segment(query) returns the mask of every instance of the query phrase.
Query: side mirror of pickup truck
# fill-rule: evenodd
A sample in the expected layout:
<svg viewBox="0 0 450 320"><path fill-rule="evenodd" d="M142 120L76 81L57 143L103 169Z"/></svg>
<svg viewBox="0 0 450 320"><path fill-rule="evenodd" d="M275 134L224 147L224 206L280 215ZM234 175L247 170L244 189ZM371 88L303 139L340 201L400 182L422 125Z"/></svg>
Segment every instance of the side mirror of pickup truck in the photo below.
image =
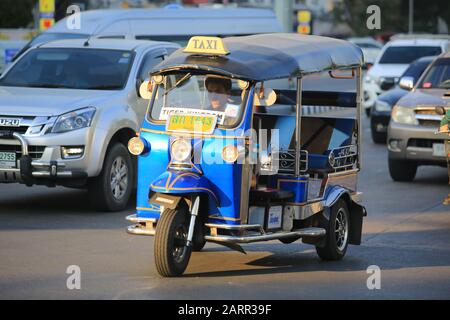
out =
<svg viewBox="0 0 450 320"><path fill-rule="evenodd" d="M412 77L406 76L401 78L399 84L400 88L404 89L409 91L413 89L415 83L415 79Z"/></svg>
<svg viewBox="0 0 450 320"><path fill-rule="evenodd" d="M152 83L150 80L146 80L142 81L143 80L138 80L137 82L138 92L138 96L142 98L143 99L148 100L151 98L152 92Z"/></svg>

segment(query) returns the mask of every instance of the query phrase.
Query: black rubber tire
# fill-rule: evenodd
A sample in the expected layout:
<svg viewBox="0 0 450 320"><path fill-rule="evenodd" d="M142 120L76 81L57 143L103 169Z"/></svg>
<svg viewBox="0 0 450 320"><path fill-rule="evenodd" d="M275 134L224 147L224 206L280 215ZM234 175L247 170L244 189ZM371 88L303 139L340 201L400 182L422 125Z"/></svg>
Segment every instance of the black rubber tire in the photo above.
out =
<svg viewBox="0 0 450 320"><path fill-rule="evenodd" d="M279 241L285 244L289 244L294 242L298 240L299 239L301 238L297 237L293 237L291 238L283 238L279 239Z"/></svg>
<svg viewBox="0 0 450 320"><path fill-rule="evenodd" d="M383 132L377 132L375 129L375 124L372 124L372 121L371 124L371 136L374 143L379 144L386 144L387 138L387 133Z"/></svg>
<svg viewBox="0 0 450 320"><path fill-rule="evenodd" d="M389 172L391 177L394 181L405 182L409 182L414 180L417 170L417 163L411 161L399 160L389 158L388 160Z"/></svg>
<svg viewBox="0 0 450 320"><path fill-rule="evenodd" d="M196 252L200 252L204 247L206 243L206 240L202 239L204 240L199 241L195 241L193 242L192 251Z"/></svg>
<svg viewBox="0 0 450 320"><path fill-rule="evenodd" d="M110 211L108 212L119 211L125 209L130 199L134 187L135 169L132 158L126 147L120 143L114 143L108 150L104 160L103 167L99 175L89 181L88 188L89 197L91 205L98 211ZM126 192L120 199L116 199L112 194L110 178L111 167L114 161L117 157L122 157L128 169L128 183Z"/></svg>
<svg viewBox="0 0 450 320"><path fill-rule="evenodd" d="M349 236L350 228L350 214L346 203L343 199L339 199L330 209L331 211L329 223L328 221L328 226L325 226L326 232L325 247L320 247L316 246L316 251L318 255L322 260L333 261L341 260L345 255L347 250L350 234ZM337 213L341 210L345 211L348 232L345 247L341 249L338 248L338 246L335 234L336 222Z"/></svg>
<svg viewBox="0 0 450 320"><path fill-rule="evenodd" d="M174 277L182 275L187 267L191 254L192 247L185 247L186 250L180 261L176 260L173 254L175 245L175 239L176 229L179 227L184 228L187 238L187 231L189 227L189 215L186 207L182 206L175 209L165 209L158 222L155 235L154 246L154 256L156 268L159 274L164 277Z"/></svg>

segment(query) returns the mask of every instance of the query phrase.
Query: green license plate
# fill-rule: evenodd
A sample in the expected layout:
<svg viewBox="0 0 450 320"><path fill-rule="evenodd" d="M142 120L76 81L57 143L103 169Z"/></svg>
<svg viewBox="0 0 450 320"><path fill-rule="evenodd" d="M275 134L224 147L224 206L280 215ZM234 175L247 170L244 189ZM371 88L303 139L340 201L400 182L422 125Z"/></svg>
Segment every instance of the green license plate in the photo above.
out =
<svg viewBox="0 0 450 320"><path fill-rule="evenodd" d="M8 169L17 167L16 166L16 153L12 152L0 152L0 168Z"/></svg>

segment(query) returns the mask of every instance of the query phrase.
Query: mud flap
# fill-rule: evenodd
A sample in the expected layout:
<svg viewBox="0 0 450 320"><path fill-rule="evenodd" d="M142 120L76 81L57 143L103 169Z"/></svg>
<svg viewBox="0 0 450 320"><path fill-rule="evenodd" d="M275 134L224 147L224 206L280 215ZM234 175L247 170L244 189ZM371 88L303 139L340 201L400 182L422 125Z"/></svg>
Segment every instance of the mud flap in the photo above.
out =
<svg viewBox="0 0 450 320"><path fill-rule="evenodd" d="M350 221L349 244L357 245L361 245L362 231L363 217L368 215L367 214L365 207L360 205L357 203L352 201L349 209L350 211Z"/></svg>

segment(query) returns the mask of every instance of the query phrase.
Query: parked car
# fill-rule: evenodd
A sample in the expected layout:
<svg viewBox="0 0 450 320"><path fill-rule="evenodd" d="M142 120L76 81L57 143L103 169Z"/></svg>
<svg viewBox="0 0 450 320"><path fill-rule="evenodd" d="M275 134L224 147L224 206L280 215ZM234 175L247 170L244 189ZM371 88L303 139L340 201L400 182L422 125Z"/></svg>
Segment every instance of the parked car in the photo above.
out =
<svg viewBox="0 0 450 320"><path fill-rule="evenodd" d="M84 39L90 37L137 40L169 41L184 45L191 36L199 34L218 36L246 35L264 33L281 32L281 27L273 11L265 9L233 8L212 9L208 8L187 8L170 7L157 9L130 9L96 10L80 12L80 29L75 29L76 25L72 24L73 20L70 16L61 20L52 27L34 38L21 51L19 55L32 46L54 40L79 38Z"/></svg>
<svg viewBox="0 0 450 320"><path fill-rule="evenodd" d="M144 117L148 103L140 94L140 87L148 77L148 71L180 46L167 42L133 41L92 39L88 41L79 39L57 41L34 47L18 59L0 79L0 183L20 182L28 186L39 185L88 188L90 198L97 209L109 211L120 210L127 205L135 180L135 166L126 146L129 139L135 136Z"/></svg>
<svg viewBox="0 0 450 320"><path fill-rule="evenodd" d="M446 165L446 156L444 148L444 141L442 136L436 135L442 116L436 113L436 107L440 106L450 110L450 53L445 53L435 60L422 76L411 92L399 100L392 110L391 120L388 129L389 171L393 181L413 181L419 165Z"/></svg>
<svg viewBox="0 0 450 320"><path fill-rule="evenodd" d="M399 36L395 37L383 47L382 51L379 56L374 65L368 72L364 80L364 106L367 115L370 115L370 111L379 95L392 88L409 65L412 62L424 56L436 56L450 49L450 36L446 35L433 36L419 35L414 35L410 36Z"/></svg>
<svg viewBox="0 0 450 320"><path fill-rule="evenodd" d="M391 115L392 108L397 102L401 98L409 92L425 70L431 63L435 57L424 57L412 62L400 78L395 87L384 93L379 96L371 110L371 116L370 120L371 126L371 134L373 142L378 143L386 143L387 130Z"/></svg>
<svg viewBox="0 0 450 320"><path fill-rule="evenodd" d="M370 37L351 37L353 38L348 38L348 42L349 41L355 44L360 47L363 52L364 58L364 68L369 69L375 62L382 49L383 45L374 39Z"/></svg>

